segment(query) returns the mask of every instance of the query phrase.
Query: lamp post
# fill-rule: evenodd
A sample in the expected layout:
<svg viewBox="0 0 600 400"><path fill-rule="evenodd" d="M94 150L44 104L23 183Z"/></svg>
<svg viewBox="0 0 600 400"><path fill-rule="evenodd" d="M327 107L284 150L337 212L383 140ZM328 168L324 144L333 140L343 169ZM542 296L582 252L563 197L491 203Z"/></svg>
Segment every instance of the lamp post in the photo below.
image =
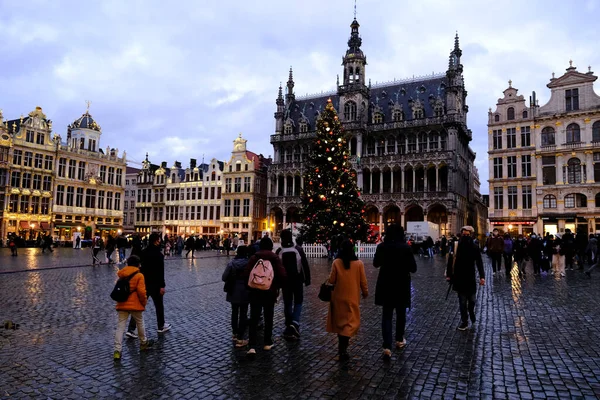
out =
<svg viewBox="0 0 600 400"><path fill-rule="evenodd" d="M30 240L34 240L34 231L35 225L34 223L30 223Z"/></svg>

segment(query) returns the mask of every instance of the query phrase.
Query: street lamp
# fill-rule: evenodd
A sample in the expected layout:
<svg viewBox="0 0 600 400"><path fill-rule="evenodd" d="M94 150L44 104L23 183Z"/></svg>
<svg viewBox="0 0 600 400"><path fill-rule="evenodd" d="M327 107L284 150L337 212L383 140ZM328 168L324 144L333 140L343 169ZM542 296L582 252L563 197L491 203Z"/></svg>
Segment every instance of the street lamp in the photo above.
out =
<svg viewBox="0 0 600 400"><path fill-rule="evenodd" d="M512 230L513 229L513 225L511 224L509 224L508 227L509 230Z"/></svg>
<svg viewBox="0 0 600 400"><path fill-rule="evenodd" d="M77 228L78 233L79 232L81 231L81 227L79 225Z"/></svg>
<svg viewBox="0 0 600 400"><path fill-rule="evenodd" d="M120 229L118 229L117 232L120 236L122 232L122 230Z"/></svg>

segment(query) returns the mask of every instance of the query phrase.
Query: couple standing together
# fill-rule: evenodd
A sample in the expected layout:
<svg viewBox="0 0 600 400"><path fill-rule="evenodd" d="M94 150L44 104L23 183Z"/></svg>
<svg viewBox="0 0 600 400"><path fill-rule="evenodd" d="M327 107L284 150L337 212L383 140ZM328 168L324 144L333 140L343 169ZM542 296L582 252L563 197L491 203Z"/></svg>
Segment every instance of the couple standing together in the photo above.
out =
<svg viewBox="0 0 600 400"><path fill-rule="evenodd" d="M374 266L380 270L376 286L375 304L383 307L382 314L383 358L387 360L391 359L392 339L392 325L394 310L396 313L395 347L402 350L406 345L405 333L406 317L406 309L411 307L411 273L415 273L417 268L413 253L406 243L402 226L394 224L388 227L385 234L384 242L378 245L373 262ZM336 287L332 293L327 322L327 332L338 334L338 352L340 361L347 361L349 357L347 350L350 337L355 336L360 325L360 294L365 299L368 295L368 290L364 266L354 253L354 246L350 240L344 240L337 257L333 264L328 282ZM475 277L475 265L480 275L480 286L485 284L483 267L480 253L474 243L471 235L474 229L468 225L461 229L461 237L451 250L446 273L447 280L451 283L459 298L461 321L458 329L463 330L468 326L468 316L475 323L474 309L476 288Z"/></svg>

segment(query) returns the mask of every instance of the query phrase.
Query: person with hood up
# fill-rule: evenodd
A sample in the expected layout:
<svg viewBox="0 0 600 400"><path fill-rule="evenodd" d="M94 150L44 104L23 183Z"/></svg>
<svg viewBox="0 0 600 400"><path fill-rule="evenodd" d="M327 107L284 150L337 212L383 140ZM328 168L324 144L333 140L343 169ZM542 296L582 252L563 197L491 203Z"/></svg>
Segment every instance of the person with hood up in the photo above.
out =
<svg viewBox="0 0 600 400"><path fill-rule="evenodd" d="M485 275L480 250L473 242L472 234L474 230L472 226L465 226L461 228L461 236L450 251L446 273L446 279L452 286L453 290L458 293L461 321L458 330L466 330L468 327L468 318L470 318L473 328L476 321L475 311L477 286L476 285L476 267L479 275L479 283L481 286L485 285Z"/></svg>
<svg viewBox="0 0 600 400"><path fill-rule="evenodd" d="M235 347L243 347L248 344L248 340L244 339L247 323L247 319L249 300L248 291L246 285L248 279L244 276L244 272L248 263L247 250L247 246L238 246L235 258L229 262L221 278L225 283L226 301L231 303L232 310L231 317L231 323L233 338L236 342Z"/></svg>
<svg viewBox="0 0 600 400"><path fill-rule="evenodd" d="M397 224L391 224L386 230L384 242L377 246L373 262L374 268L380 268L376 286L375 299L375 304L383 307L382 314L383 353L385 359L391 358L392 336L392 322L394 310L396 312L396 323L395 340L396 348L401 349L407 344L404 337L406 321L406 309L411 307L411 273L416 273L417 267L412 250L405 242L404 231L403 227Z"/></svg>

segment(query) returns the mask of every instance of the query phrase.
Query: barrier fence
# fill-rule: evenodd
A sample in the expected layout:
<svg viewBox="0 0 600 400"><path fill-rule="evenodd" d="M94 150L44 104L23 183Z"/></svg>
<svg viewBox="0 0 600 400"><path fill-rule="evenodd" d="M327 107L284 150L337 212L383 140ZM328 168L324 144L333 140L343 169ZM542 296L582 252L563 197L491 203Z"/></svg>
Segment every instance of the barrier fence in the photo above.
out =
<svg viewBox="0 0 600 400"><path fill-rule="evenodd" d="M327 250L324 245L312 244L304 244L303 248L308 258L314 258L327 257ZM355 247L355 251L358 258L373 258L376 250L377 244L370 244L357 244Z"/></svg>

